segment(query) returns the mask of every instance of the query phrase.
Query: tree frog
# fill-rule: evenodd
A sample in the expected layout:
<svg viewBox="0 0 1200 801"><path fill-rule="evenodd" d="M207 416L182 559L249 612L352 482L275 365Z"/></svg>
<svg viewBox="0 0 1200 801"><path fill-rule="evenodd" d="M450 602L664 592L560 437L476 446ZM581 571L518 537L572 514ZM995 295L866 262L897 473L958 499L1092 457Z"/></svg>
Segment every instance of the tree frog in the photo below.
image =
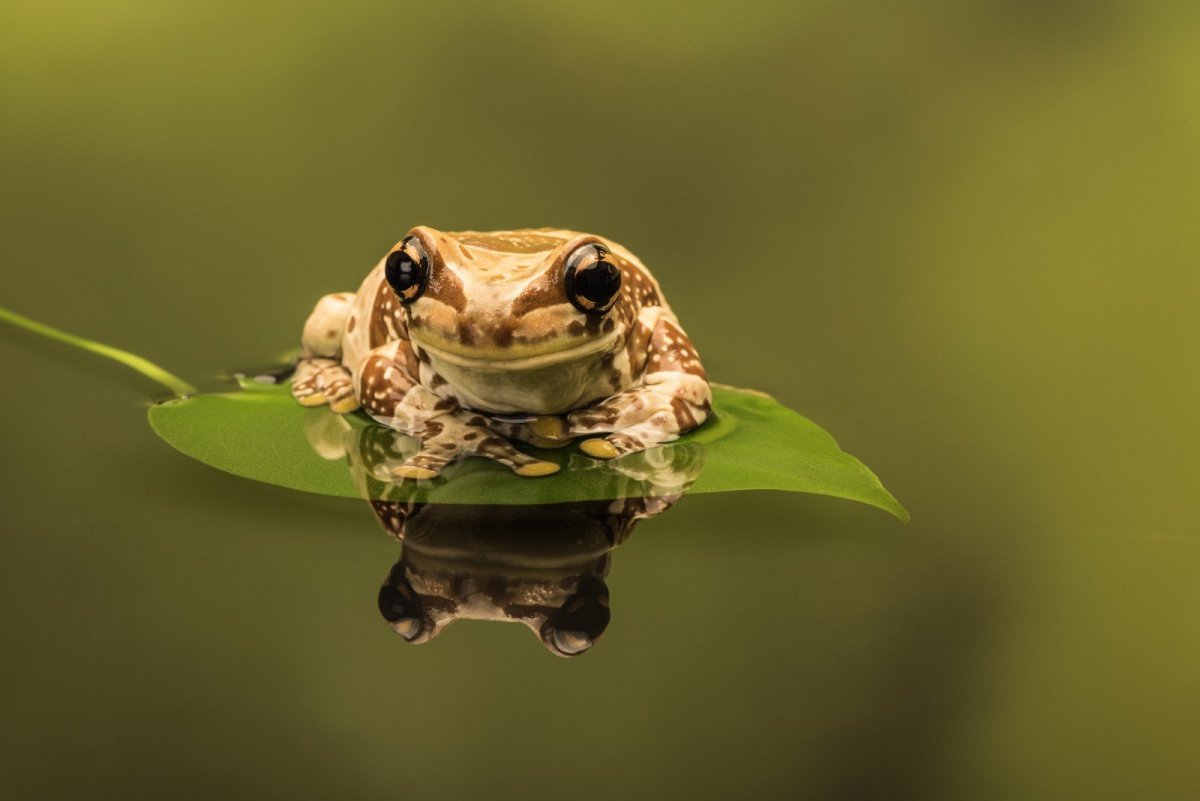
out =
<svg viewBox="0 0 1200 801"><path fill-rule="evenodd" d="M433 479L450 462L466 454L491 458L523 476L550 475L559 466L516 449L510 439L542 447L562 447L581 437L580 451L595 459L612 459L667 442L700 425L711 412L711 391L697 353L666 301L656 280L634 255L616 242L594 235L549 228L486 232L445 232L422 226L414 228L375 265L356 293L335 293L321 299L303 327L301 355L291 392L304 406L324 405L343 415L361 407L376 421L420 440L420 450L392 470L396 478Z"/></svg>

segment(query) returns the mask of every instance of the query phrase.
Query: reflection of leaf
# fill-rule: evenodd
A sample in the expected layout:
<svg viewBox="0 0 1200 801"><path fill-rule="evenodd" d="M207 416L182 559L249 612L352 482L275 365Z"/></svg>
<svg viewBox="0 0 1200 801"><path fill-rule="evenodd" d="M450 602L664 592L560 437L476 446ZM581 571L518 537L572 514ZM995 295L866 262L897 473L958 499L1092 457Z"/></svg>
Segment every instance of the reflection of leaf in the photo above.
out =
<svg viewBox="0 0 1200 801"><path fill-rule="evenodd" d="M553 478L516 480L510 471L480 457L466 459L443 472L449 479L432 482L396 481L389 469L417 451L419 442L380 425L349 426L334 415L312 415L307 427L309 442L328 458L333 454L329 439L316 433L319 428L328 431L330 417L337 422L340 442L361 497L397 501L422 501L449 504L541 504L622 498L676 498L684 494L702 472L706 447L694 442L676 442L606 463L566 449L553 451L528 449L563 466Z"/></svg>
<svg viewBox="0 0 1200 801"><path fill-rule="evenodd" d="M438 480L390 485L367 481L369 495L455 503L520 504L577 501L644 493L648 485L637 480L640 459L669 460L676 463L700 461L702 466L689 493L761 489L815 493L864 502L907 520L907 512L860 461L840 450L834 440L815 424L763 394L719 386L714 386L714 419L655 454L630 456L612 463L599 463L579 455L574 447L536 452L538 456L565 465L559 474L542 478L520 478L490 461L472 457L449 467ZM191 397L160 404L149 409L150 424L163 439L185 454L229 473L308 492L345 497L362 497L346 460L319 454L306 435L306 427L319 426L332 414L326 410L301 407L292 399L286 386L246 384L244 391ZM359 414L346 418L355 430L375 425ZM351 441L361 443L364 436L351 433Z"/></svg>

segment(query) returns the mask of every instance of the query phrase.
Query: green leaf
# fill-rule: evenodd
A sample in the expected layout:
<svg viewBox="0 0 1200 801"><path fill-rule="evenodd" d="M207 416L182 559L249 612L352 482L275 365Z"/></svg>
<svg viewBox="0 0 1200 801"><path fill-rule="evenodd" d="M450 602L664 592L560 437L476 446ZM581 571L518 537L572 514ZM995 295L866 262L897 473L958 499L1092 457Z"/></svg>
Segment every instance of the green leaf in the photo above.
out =
<svg viewBox="0 0 1200 801"><path fill-rule="evenodd" d="M841 450L831 436L809 420L761 393L714 384L714 417L697 430L668 445L608 463L590 459L571 446L557 450L526 449L564 467L557 475L525 479L484 458L467 458L447 468L437 480L399 482L388 480L388 468L413 450L415 443L359 414L341 417L321 408L305 408L295 402L286 386L245 383L242 391L176 399L151 407L148 418L153 429L176 449L204 463L233 474L302 491L334 496L470 504L536 504L678 493L709 493L742 490L775 490L821 494L867 503L907 521L908 513L859 460Z"/></svg>

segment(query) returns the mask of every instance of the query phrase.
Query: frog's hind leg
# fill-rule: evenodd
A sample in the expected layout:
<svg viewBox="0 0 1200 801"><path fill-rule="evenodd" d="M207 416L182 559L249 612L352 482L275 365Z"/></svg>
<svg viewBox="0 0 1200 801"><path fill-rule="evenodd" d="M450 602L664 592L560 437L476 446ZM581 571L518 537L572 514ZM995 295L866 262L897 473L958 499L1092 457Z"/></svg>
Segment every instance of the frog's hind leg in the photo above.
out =
<svg viewBox="0 0 1200 801"><path fill-rule="evenodd" d="M342 341L354 297L353 293L338 293L325 296L318 303L305 325L302 337L302 355L293 378L292 393L301 404L308 406L329 405L332 411L343 414L356 410L359 406L350 372L340 361Z"/></svg>

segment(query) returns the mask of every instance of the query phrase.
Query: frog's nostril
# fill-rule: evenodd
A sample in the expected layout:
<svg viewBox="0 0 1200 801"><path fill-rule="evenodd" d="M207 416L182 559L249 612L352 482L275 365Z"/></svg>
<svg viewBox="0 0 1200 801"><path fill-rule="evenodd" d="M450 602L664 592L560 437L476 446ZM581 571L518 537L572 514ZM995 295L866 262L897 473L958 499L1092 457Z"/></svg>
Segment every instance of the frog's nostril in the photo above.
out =
<svg viewBox="0 0 1200 801"><path fill-rule="evenodd" d="M464 345L469 346L476 344L479 337L479 333L477 324L470 320L464 318L460 318L457 323L457 334L459 342Z"/></svg>

